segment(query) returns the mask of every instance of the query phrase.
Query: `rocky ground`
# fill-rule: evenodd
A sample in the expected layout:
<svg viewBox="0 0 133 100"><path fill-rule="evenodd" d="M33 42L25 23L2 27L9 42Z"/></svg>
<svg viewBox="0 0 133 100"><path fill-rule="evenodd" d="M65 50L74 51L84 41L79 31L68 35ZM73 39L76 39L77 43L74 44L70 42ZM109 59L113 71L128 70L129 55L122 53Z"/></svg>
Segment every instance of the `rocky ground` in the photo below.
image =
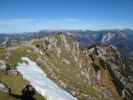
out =
<svg viewBox="0 0 133 100"><path fill-rule="evenodd" d="M16 66L18 62L21 62L21 57L28 57L37 63L42 68L49 78L53 80L56 84L75 96L80 100L121 100L123 99L128 100L132 100L133 96L132 94L133 87L132 74L127 72L130 70L128 69L127 60L125 60L125 58L115 47L111 46L92 45L90 48L81 48L79 44L75 41L74 41L72 36L67 36L63 34L56 34L54 35L50 35L46 37L38 39L33 39L29 41L26 41L20 44L0 49L0 92L0 96L1 94L0 99L6 97L5 95L8 95L8 88L11 88L12 92L16 94L21 94L21 90L24 88L25 84L28 84L27 81L23 80L21 75L16 71ZM41 96L37 95L37 100L44 100ZM13 99L14 100L15 98L11 97L11 100Z"/></svg>

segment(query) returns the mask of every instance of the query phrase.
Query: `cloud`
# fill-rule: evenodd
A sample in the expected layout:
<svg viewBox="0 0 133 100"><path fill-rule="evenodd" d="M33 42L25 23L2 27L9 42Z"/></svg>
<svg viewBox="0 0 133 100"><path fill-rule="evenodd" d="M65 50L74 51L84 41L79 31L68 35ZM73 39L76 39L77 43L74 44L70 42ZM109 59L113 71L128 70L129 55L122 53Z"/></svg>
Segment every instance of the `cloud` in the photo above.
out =
<svg viewBox="0 0 133 100"><path fill-rule="evenodd" d="M41 18L17 18L15 19L8 19L0 20L0 33L3 32L17 32L32 31L36 31L44 29L62 29L69 28L69 26L72 26L70 25L76 23L80 20L79 19L73 18L63 18L57 19Z"/></svg>
<svg viewBox="0 0 133 100"><path fill-rule="evenodd" d="M64 29L91 29L95 30L104 29L123 28L127 27L125 28L133 28L133 26L131 25L126 24L122 24L118 25L116 22L116 24L112 24L100 22L87 22L87 20L82 20L82 19L67 17L69 18L57 18L53 19L45 18L24 18L8 19L0 20L0 33L4 32L8 33L7 32L11 33L12 32L30 32L37 31L45 29L50 29L51 31L51 29L55 30Z"/></svg>
<svg viewBox="0 0 133 100"><path fill-rule="evenodd" d="M33 19L3 19L5 20L0 20L0 27L6 27L11 26L15 26L23 24L27 23L25 24L31 23L35 20Z"/></svg>
<svg viewBox="0 0 133 100"><path fill-rule="evenodd" d="M75 22L79 21L79 19L73 18L64 18L56 19L42 18L35 18L37 19L31 18L17 18L15 19L8 19L0 20L0 23L1 27L3 24L5 27L6 23L7 25L20 24L27 23L25 24L30 23L38 23L43 22L52 23L59 22L57 23L64 22Z"/></svg>

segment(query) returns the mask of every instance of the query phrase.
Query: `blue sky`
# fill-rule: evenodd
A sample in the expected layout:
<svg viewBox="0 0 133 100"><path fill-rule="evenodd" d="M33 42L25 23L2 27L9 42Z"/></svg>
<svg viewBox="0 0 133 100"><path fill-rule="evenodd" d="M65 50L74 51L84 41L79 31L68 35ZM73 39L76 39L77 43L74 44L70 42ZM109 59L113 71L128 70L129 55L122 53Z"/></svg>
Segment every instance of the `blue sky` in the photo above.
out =
<svg viewBox="0 0 133 100"><path fill-rule="evenodd" d="M27 32L36 31L44 29L56 30L61 29L84 29L82 30L89 29L93 30L108 29L118 29L129 28L133 29L133 0L0 0L0 33L5 32Z"/></svg>

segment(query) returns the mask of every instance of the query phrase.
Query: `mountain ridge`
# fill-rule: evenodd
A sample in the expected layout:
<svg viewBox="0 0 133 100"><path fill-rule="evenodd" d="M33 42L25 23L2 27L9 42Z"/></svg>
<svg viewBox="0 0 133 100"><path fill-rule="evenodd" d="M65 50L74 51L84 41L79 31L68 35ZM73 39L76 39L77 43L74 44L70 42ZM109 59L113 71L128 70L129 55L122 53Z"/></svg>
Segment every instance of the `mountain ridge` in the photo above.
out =
<svg viewBox="0 0 133 100"><path fill-rule="evenodd" d="M6 63L10 66L8 70L15 69L15 67L20 60L22 56L24 56L28 57L39 64L43 70L47 73L47 76L51 79L58 85L75 96L80 100L102 100L106 99L113 100L125 99L130 100L132 97L132 82L129 80L127 80L127 76L130 76L132 81L132 77L131 74L126 72L129 67L127 67L124 56L119 52L118 48L116 48L112 45L107 46L102 44L92 43L92 45L86 48L81 46L80 42L75 39L73 35L69 34L65 34L61 32L58 33L53 34L50 34L47 36L40 38L31 39L30 41L25 41L18 43L14 45L14 43L9 46L5 48L4 52L6 52L4 57L4 59L2 55L2 60L6 59ZM126 70L124 69L127 68Z"/></svg>

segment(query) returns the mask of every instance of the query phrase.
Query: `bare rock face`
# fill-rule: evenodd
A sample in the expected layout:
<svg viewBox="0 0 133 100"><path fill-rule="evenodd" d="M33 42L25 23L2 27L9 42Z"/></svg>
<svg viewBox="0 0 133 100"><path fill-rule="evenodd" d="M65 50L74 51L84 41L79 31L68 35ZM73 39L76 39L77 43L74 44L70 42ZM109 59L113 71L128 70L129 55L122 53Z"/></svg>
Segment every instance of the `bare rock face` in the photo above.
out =
<svg viewBox="0 0 133 100"><path fill-rule="evenodd" d="M132 70L130 67L130 65L131 64L127 63L127 59L122 55L116 47L112 46L108 47L101 47L98 49L104 48L104 54L105 52L104 58L107 64L108 68L109 71L115 85L119 94L120 94L120 96L127 100L132 100L133 96L133 81L130 81L133 79Z"/></svg>
<svg viewBox="0 0 133 100"><path fill-rule="evenodd" d="M126 65L129 65L124 58L117 49L118 48L110 47L105 47L104 49L107 51L104 51L106 55L103 56L104 59L107 65L107 68L113 80L113 82L119 94L123 99L128 100L132 100L133 96L133 87L132 89L133 85L133 81L131 81L132 79L133 78L131 73L132 71L129 66ZM129 78L130 76L130 80Z"/></svg>
<svg viewBox="0 0 133 100"><path fill-rule="evenodd" d="M80 100L95 100L100 99L105 100L103 99L113 100L117 100L121 99L121 98L114 83L110 74L110 71L108 70L108 66L105 60L106 58L103 56L104 54L99 53L98 48L97 46L93 46L90 48L80 48L78 43L74 41L72 37L70 36L66 36L62 34L57 34L55 35L50 35L46 38L45 38L35 41L37 46L36 46L42 53L41 52L43 63L44 61L43 67L47 74L49 78L53 80L60 86L71 93L71 94L75 96ZM100 52L104 53L101 51L100 51Z"/></svg>

